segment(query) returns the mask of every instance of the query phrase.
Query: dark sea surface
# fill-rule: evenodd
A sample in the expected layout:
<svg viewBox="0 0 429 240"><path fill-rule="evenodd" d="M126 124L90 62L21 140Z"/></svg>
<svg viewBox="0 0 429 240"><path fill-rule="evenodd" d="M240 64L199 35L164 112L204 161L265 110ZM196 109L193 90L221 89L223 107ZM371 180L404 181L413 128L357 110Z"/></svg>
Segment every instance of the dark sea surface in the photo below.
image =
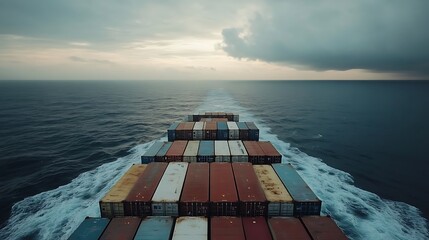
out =
<svg viewBox="0 0 429 240"><path fill-rule="evenodd" d="M331 215L351 239L428 239L429 195L429 183L426 179L429 167L429 81L423 81L247 81L220 82L212 81L149 81L145 82L125 81L0 81L0 195L0 239L66 239L86 216L98 216L98 201L131 164L139 161L139 156L156 140L164 140L166 130L172 122L183 120L186 114L201 111L231 111L239 113L242 120L255 121L260 128L262 139L272 141L284 156L284 162L291 162L323 201L323 213Z"/></svg>

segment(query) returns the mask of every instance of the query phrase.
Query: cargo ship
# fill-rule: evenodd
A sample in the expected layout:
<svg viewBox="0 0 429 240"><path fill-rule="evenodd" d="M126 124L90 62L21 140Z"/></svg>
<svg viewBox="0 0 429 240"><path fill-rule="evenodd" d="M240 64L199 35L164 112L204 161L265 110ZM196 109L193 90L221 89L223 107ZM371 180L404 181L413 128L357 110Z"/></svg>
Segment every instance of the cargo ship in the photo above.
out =
<svg viewBox="0 0 429 240"><path fill-rule="evenodd" d="M269 141L259 141L259 130L254 122L240 122L238 114L221 112L207 112L188 115L186 121L172 124L167 130L168 142L156 142L142 155L140 164L133 164L100 201L100 217L87 217L68 239L92 240L101 239L174 239L209 239L213 240L236 239L260 240L271 239L277 240L286 239L340 240L348 238L329 216L320 216L322 202L300 176L293 166L282 162L282 156Z"/></svg>

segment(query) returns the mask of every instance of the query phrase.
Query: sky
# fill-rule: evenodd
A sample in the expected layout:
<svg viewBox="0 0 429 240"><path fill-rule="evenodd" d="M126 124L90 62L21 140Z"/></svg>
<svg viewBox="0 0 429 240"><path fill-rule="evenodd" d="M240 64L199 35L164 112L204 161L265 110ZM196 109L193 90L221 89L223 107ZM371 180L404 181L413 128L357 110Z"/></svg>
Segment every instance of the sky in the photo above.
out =
<svg viewBox="0 0 429 240"><path fill-rule="evenodd" d="M122 80L183 80L325 80L429 79L429 0L233 0L202 1L180 0L173 1L119 0L0 0L0 80Z"/></svg>

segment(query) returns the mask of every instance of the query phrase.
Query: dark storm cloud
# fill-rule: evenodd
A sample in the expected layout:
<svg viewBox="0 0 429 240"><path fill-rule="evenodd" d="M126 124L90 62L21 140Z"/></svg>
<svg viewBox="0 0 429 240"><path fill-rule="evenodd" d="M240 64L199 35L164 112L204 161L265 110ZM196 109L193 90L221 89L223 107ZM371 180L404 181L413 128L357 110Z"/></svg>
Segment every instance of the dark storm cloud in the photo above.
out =
<svg viewBox="0 0 429 240"><path fill-rule="evenodd" d="M239 28L229 28L223 30L223 49L230 55L237 58L256 59L263 61L280 63L294 66L298 68L306 68L320 70L335 70L366 69L371 71L412 73L417 74L429 74L429 13L429 0L413 0L409 1L395 0L363 0L357 1L347 0L305 1L272 1L266 11L256 14L249 22L249 27L245 29Z"/></svg>

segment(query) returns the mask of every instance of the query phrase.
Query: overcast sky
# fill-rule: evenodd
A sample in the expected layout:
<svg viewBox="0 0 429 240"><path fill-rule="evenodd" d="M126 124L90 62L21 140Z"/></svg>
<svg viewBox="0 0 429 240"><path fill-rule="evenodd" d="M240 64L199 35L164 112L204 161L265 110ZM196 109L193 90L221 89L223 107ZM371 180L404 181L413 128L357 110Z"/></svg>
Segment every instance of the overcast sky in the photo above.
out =
<svg viewBox="0 0 429 240"><path fill-rule="evenodd" d="M221 80L236 79L429 79L429 0L269 0L265 1L253 0L182 1L106 0L0 0L0 79L134 79L138 80L187 79L217 79Z"/></svg>

